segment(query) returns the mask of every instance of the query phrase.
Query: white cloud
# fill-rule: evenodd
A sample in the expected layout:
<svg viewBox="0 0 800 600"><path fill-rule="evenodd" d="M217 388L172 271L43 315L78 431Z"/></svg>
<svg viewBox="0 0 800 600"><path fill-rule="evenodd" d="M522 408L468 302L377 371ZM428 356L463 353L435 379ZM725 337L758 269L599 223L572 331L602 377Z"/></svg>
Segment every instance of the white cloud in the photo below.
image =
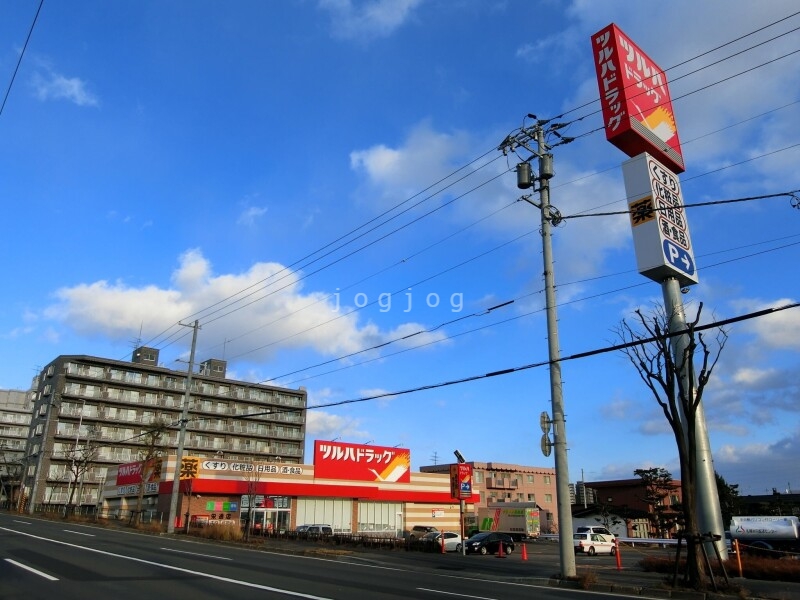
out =
<svg viewBox="0 0 800 600"><path fill-rule="evenodd" d="M115 340L124 340L144 329L142 336L146 339L174 326L191 315L199 320L203 329L201 344L205 347L226 346L227 355L234 358L244 355L248 360L259 361L271 356L279 349L306 348L328 355L353 353L399 338L407 332L423 330L424 326L414 323L402 323L393 330L382 331L371 322L359 326L358 315L345 306L337 307L332 294L302 291L301 273L291 271L279 263L257 263L244 273L215 275L209 261L197 249L184 252L173 275L171 288L164 289L154 285L131 287L122 282L99 281L60 289L55 293L58 301L45 310L45 317L62 322L82 335L103 335ZM414 335L414 345L444 338L444 332ZM249 332L229 341L226 334L231 331ZM214 325L215 320L224 315L224 329Z"/></svg>
<svg viewBox="0 0 800 600"><path fill-rule="evenodd" d="M237 224L248 226L253 226L258 219L268 212L268 207L264 207L248 206L240 214L237 220Z"/></svg>
<svg viewBox="0 0 800 600"><path fill-rule="evenodd" d="M750 320L744 324L744 328L759 338L755 345L772 349L781 349L800 350L800 308L791 308L768 315ZM796 301L792 299L782 298L770 301L758 299L743 299L732 302L733 307L741 314L789 305Z"/></svg>
<svg viewBox="0 0 800 600"><path fill-rule="evenodd" d="M726 480L729 484L740 484L740 494L758 494L769 493L773 487L782 492L789 486L795 491L800 487L800 483L797 479L797 465L800 460L800 431L794 431L777 440L773 443L755 443L743 445L724 445L715 452L715 468Z"/></svg>
<svg viewBox="0 0 800 600"><path fill-rule="evenodd" d="M306 431L308 438L318 439L349 438L363 437L369 434L360 428L360 420L355 418L336 415L317 410L309 410L307 414Z"/></svg>
<svg viewBox="0 0 800 600"><path fill-rule="evenodd" d="M333 36L344 39L358 39L365 40L388 36L407 22L416 7L421 4L422 0L319 0L319 7L331 13Z"/></svg>
<svg viewBox="0 0 800 600"><path fill-rule="evenodd" d="M777 370L773 369L742 368L737 370L732 379L738 385L749 386L755 386L770 379L775 376Z"/></svg>
<svg viewBox="0 0 800 600"><path fill-rule="evenodd" d="M69 78L51 71L44 73L36 72L32 78L32 83L36 97L40 100L67 100L79 106L99 106L99 100L95 95L88 91L86 82L76 77Z"/></svg>
<svg viewBox="0 0 800 600"><path fill-rule="evenodd" d="M429 122L423 121L415 126L401 143L394 147L381 143L366 149L352 151L350 155L351 168L365 178L359 193L364 200L381 211L410 199L415 203L433 195L430 204L443 202L445 198L458 198L450 213L462 223L469 223L514 202L520 195L512 172L490 181L507 170L517 159L512 156L508 162L500 160L487 165L497 154L483 162L478 161L470 167L473 171L461 169L466 161L484 152L503 137L498 134L492 139L474 139L462 132L448 133L436 131ZM623 216L603 219L602 224L596 219L576 218L563 221L553 232L554 245L558 260L559 279L566 282L595 275L610 252L631 242L629 221ZM598 199L609 199L602 210L622 210L625 206L621 180L612 174L598 174L564 160L556 164L559 185L552 190L550 203L566 217L597 208ZM539 219L536 209L523 202L481 225L501 233L503 237L530 232ZM581 292L580 286L572 286L561 298L562 302ZM434 188L427 189L432 181L442 182ZM541 245L538 236L531 243ZM435 193L447 187L441 195Z"/></svg>
<svg viewBox="0 0 800 600"><path fill-rule="evenodd" d="M469 141L464 133L446 133L435 131L427 121L423 121L413 128L402 145L394 149L384 144L377 144L367 149L353 151L350 155L350 163L353 170L365 176L367 185L361 191L362 196L369 198L370 203L379 202L381 206L391 206L412 196L429 186L430 182L441 180L463 164L462 159L469 150Z"/></svg>

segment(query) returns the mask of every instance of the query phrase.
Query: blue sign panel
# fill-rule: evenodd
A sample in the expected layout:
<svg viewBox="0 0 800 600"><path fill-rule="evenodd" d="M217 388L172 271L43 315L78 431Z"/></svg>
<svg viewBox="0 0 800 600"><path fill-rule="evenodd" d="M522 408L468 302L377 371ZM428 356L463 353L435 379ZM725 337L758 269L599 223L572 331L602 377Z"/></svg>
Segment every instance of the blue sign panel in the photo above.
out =
<svg viewBox="0 0 800 600"><path fill-rule="evenodd" d="M668 239L663 239L663 249L666 260L675 268L690 276L694 277L695 271L695 267L691 253L676 244Z"/></svg>

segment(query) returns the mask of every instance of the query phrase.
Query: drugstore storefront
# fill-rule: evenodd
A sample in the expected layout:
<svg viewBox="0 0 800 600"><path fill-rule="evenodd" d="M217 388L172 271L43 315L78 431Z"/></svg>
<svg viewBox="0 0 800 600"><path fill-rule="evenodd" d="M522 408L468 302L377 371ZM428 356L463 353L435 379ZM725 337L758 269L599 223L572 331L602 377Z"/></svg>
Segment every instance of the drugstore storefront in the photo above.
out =
<svg viewBox="0 0 800 600"><path fill-rule="evenodd" d="M432 525L441 530L460 531L459 501L452 497L450 476L442 473L412 473L410 469L410 451L406 449L316 441L313 465L248 462L191 456L183 456L179 473L176 527L192 524L227 524L242 526L252 518L254 528L274 531L295 530L299 525L325 524L342 533L368 533L400 536L415 525ZM160 459L160 468L136 468L140 463L121 464L116 473L110 470L101 505L106 512L124 514L137 508L141 472L145 475L144 510L162 516L169 513L175 474L175 455ZM474 510L471 501L467 500L466 513Z"/></svg>

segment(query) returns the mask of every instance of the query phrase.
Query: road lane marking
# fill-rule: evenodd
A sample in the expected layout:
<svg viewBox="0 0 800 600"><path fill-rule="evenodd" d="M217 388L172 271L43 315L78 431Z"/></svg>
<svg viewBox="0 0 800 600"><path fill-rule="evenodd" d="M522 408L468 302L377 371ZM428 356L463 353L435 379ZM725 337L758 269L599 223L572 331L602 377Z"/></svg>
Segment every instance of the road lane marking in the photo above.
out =
<svg viewBox="0 0 800 600"><path fill-rule="evenodd" d="M204 554L179 550L162 547L161 550L178 553L197 556L213 558L221 560L226 560L230 561L234 559L220 556Z"/></svg>
<svg viewBox="0 0 800 600"><path fill-rule="evenodd" d="M30 525L31 523L32 522L28 522L17 520L13 520L13 522L21 524Z"/></svg>
<svg viewBox="0 0 800 600"><path fill-rule="evenodd" d="M58 581L58 578L52 576L28 566L18 562L11 559L4 559L8 562L16 566L35 574L40 576L51 581Z"/></svg>
<svg viewBox="0 0 800 600"><path fill-rule="evenodd" d="M0 526L0 530L7 531L20 535L56 544L118 558L197 576L242 586L259 589L285 595L312 600L333 600L329 598L303 593L225 577L179 567L144 559L128 556L71 543L13 530Z"/></svg>
<svg viewBox="0 0 800 600"><path fill-rule="evenodd" d="M65 532L72 533L89 537L95 537L95 534L92 534L86 533L70 530L64 530Z"/></svg>
<svg viewBox="0 0 800 600"><path fill-rule="evenodd" d="M498 600L494 598L480 596L463 594L428 588L417 588L418 590L428 592L436 593L449 596L453 596L465 598L469 598L475 600Z"/></svg>

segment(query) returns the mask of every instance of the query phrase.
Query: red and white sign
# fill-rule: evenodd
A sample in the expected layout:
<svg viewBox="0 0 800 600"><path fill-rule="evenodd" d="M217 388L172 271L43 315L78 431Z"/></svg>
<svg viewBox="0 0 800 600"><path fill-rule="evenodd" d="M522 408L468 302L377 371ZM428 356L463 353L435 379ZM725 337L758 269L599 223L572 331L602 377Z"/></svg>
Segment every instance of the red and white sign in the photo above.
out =
<svg viewBox="0 0 800 600"><path fill-rule="evenodd" d="M676 173L682 173L685 168L667 82L666 74L635 44L613 23L593 35L592 41L598 84L607 139L631 158L647 151Z"/></svg>
<svg viewBox="0 0 800 600"><path fill-rule="evenodd" d="M472 486L473 472L472 465L466 463L450 464L451 496L456 499L463 500L471 499L472 495Z"/></svg>
<svg viewBox="0 0 800 600"><path fill-rule="evenodd" d="M314 467L315 479L329 479L386 482L410 482L410 450L390 447L322 441L316 440L315 444L314 457Z"/></svg>
<svg viewBox="0 0 800 600"><path fill-rule="evenodd" d="M116 486L122 486L140 484L142 480L142 469L145 463L141 461L124 464L118 467L116 482ZM160 481L161 477L161 468L162 462L160 458L150 460L145 468L146 478L146 483L152 483Z"/></svg>

